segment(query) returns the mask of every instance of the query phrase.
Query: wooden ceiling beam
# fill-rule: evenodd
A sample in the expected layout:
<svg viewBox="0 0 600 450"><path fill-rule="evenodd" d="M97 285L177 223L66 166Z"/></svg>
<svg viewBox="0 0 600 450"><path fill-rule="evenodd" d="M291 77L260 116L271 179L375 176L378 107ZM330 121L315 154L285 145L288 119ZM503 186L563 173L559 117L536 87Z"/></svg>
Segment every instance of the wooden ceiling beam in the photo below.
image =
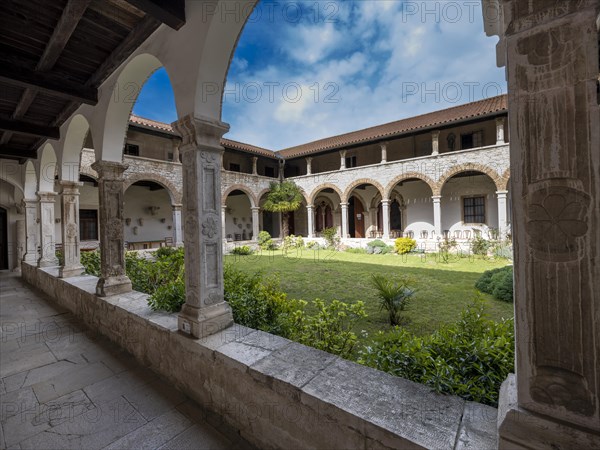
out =
<svg viewBox="0 0 600 450"><path fill-rule="evenodd" d="M51 139L60 139L60 131L58 127L50 127L20 120L0 117L0 130L7 131L14 133L27 135Z"/></svg>
<svg viewBox="0 0 600 450"><path fill-rule="evenodd" d="M98 100L98 96L97 89L88 87L46 74L35 72L12 65L0 64L0 82L24 88L31 88L48 94L52 96L87 104L96 105Z"/></svg>
<svg viewBox="0 0 600 450"><path fill-rule="evenodd" d="M36 67L36 71L43 72L50 70L54 66L64 49L86 10L91 2L91 0L69 0L66 5L50 39L46 45L45 50Z"/></svg>
<svg viewBox="0 0 600 450"><path fill-rule="evenodd" d="M8 146L0 146L0 158L15 159L22 160L29 159L37 159L37 150L29 150L31 149L26 150L18 149Z"/></svg>
<svg viewBox="0 0 600 450"><path fill-rule="evenodd" d="M161 22L178 31L186 22L185 11L185 0L127 0L127 2Z"/></svg>

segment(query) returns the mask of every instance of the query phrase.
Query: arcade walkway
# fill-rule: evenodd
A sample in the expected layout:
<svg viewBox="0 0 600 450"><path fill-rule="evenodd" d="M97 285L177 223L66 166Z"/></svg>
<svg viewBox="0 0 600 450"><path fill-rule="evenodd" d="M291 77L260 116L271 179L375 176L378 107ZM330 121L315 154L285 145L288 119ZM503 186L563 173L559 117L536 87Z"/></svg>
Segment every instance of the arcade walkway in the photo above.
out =
<svg viewBox="0 0 600 450"><path fill-rule="evenodd" d="M219 417L204 410L191 400L167 384L147 368L140 365L128 354L78 323L70 313L51 303L24 283L18 275L0 271L0 449L49 449L85 448L90 449L208 449L251 448L239 435L237 431L224 424Z"/></svg>

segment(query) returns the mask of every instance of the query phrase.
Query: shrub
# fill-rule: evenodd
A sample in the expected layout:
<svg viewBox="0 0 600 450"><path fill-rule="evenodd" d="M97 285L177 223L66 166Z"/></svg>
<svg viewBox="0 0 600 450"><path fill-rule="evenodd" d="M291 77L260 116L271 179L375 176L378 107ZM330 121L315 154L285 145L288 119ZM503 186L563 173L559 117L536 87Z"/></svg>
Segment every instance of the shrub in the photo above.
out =
<svg viewBox="0 0 600 450"><path fill-rule="evenodd" d="M337 228L333 227L328 227L330 228L325 228L322 230L322 234L323 238L326 240L328 248L335 248L339 245L340 239L337 235Z"/></svg>
<svg viewBox="0 0 600 450"><path fill-rule="evenodd" d="M235 247L231 250L231 254L236 255L240 255L244 256L253 254L253 250L248 246L244 245L242 246Z"/></svg>
<svg viewBox="0 0 600 450"><path fill-rule="evenodd" d="M408 253L413 250L416 246L416 240L409 238L401 238L396 238L394 248L395 246L395 252L399 254L403 254Z"/></svg>
<svg viewBox="0 0 600 450"><path fill-rule="evenodd" d="M471 250L473 254L478 255L487 255L488 251L491 247L491 243L480 235L481 234L476 234L473 239L471 243Z"/></svg>
<svg viewBox="0 0 600 450"><path fill-rule="evenodd" d="M156 311L159 310L163 310L169 312L179 312L185 302L185 283L183 278L179 278L174 281L169 282L158 287L152 295L148 298L148 303L152 310Z"/></svg>
<svg viewBox="0 0 600 450"><path fill-rule="evenodd" d="M283 241L282 247L283 251L287 253L288 250L293 249L299 249L304 247L304 241L302 237L303 236L288 235L290 236L285 237Z"/></svg>
<svg viewBox="0 0 600 450"><path fill-rule="evenodd" d="M456 249L457 245L457 241L454 239L445 238L439 242L439 255L442 262L446 263L450 262L451 252Z"/></svg>
<svg viewBox="0 0 600 450"><path fill-rule="evenodd" d="M168 257L176 253L177 253L178 249L174 247L161 247L156 250L154 254L157 259Z"/></svg>
<svg viewBox="0 0 600 450"><path fill-rule="evenodd" d="M81 263L84 267L86 274L95 276L100 277L101 273L100 268L100 253L96 250L92 251L81 252L80 259Z"/></svg>
<svg viewBox="0 0 600 450"><path fill-rule="evenodd" d="M513 270L512 266L507 266L505 267L489 270L484 272L475 284L475 287L482 292L483 292L493 295L496 299L508 302L513 302Z"/></svg>
<svg viewBox="0 0 600 450"><path fill-rule="evenodd" d="M350 304L334 300L327 304L319 299L315 299L312 303L313 308L317 311L314 315L309 315L305 312L306 302L297 300L296 309L292 314L285 315L286 323L285 329L287 338L306 345L346 358L351 356L358 341L356 334L351 331L359 319L367 318L362 301Z"/></svg>
<svg viewBox="0 0 600 450"><path fill-rule="evenodd" d="M498 323L488 319L484 316L481 301L473 304L463 311L458 322L446 326L428 336L418 336L398 327L387 333L379 332L374 341L360 352L359 362L377 369L430 386L436 391L460 396L467 400L497 406L500 385L514 369L514 330L512 318Z"/></svg>
<svg viewBox="0 0 600 450"><path fill-rule="evenodd" d="M367 247L366 252L369 254L386 254L390 253L394 251L394 247L387 244L381 240L375 240L367 243Z"/></svg>
<svg viewBox="0 0 600 450"><path fill-rule="evenodd" d="M409 287L410 279L405 277L391 279L383 275L377 274L372 274L372 278L371 282L373 286L377 291L380 301L380 310L385 309L388 313L390 325L401 325L401 312L404 311L408 303L416 292Z"/></svg>
<svg viewBox="0 0 600 450"><path fill-rule="evenodd" d="M272 250L274 246L271 235L266 231L261 231L258 235L257 240L259 247L263 250Z"/></svg>
<svg viewBox="0 0 600 450"><path fill-rule="evenodd" d="M315 250L319 250L321 247L321 245L316 241L309 241L306 245L307 248L310 249Z"/></svg>

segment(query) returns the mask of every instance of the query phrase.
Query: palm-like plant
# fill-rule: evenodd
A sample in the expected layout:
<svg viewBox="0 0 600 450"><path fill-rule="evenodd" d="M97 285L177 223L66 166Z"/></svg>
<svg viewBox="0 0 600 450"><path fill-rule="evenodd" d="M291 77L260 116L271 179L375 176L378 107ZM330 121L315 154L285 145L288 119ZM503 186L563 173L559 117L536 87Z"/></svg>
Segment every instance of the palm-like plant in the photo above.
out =
<svg viewBox="0 0 600 450"><path fill-rule="evenodd" d="M388 312L390 323L392 326L401 324L401 312L404 311L408 303L416 291L409 287L410 279L405 277L391 279L383 275L377 274L372 274L372 285L377 290L380 301L380 310L384 309Z"/></svg>
<svg viewBox="0 0 600 450"><path fill-rule="evenodd" d="M288 236L289 229L288 225L289 213L298 209L302 205L303 196L299 187L293 181L284 181L280 183L276 182L272 182L270 186L270 190L267 195L267 199L263 205L264 209L271 212L278 212L282 213L282 232L283 238Z"/></svg>

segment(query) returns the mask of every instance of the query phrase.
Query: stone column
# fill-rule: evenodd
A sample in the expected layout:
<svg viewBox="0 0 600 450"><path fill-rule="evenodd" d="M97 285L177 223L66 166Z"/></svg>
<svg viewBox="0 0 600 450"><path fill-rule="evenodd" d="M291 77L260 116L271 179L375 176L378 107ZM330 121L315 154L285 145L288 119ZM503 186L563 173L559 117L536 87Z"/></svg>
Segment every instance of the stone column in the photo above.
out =
<svg viewBox="0 0 600 450"><path fill-rule="evenodd" d="M307 205L307 216L308 234L307 238L313 238L314 236L314 205Z"/></svg>
<svg viewBox="0 0 600 450"><path fill-rule="evenodd" d="M64 181L60 181L62 188L62 220L61 227L62 231L63 255L63 264L59 270L59 277L65 278L80 275L84 272L84 268L80 262L79 212L79 187L84 184L80 182Z"/></svg>
<svg viewBox="0 0 600 450"><path fill-rule="evenodd" d="M260 231L260 208L258 207L253 207L251 208L252 218L252 227L253 233L252 240L256 241L258 239L258 235Z"/></svg>
<svg viewBox="0 0 600 450"><path fill-rule="evenodd" d="M186 301L178 318L178 326L179 330L196 338L200 338L217 332L233 324L233 318L230 306L224 301L223 282L223 263L222 224L219 216L220 208L222 213L221 184L221 161L220 156L223 150L219 140L229 128L225 123L200 119L187 115L173 124L182 137L183 179L183 204L186 269L185 273Z"/></svg>
<svg viewBox="0 0 600 450"><path fill-rule="evenodd" d="M505 121L505 117L497 117L495 123L496 121L496 136L497 138L496 145L504 144L505 142L505 134L504 129Z"/></svg>
<svg viewBox="0 0 600 450"><path fill-rule="evenodd" d="M306 157L307 169L307 175L311 175L312 173L312 157Z"/></svg>
<svg viewBox="0 0 600 450"><path fill-rule="evenodd" d="M433 201L434 223L434 229L437 237L442 237L441 214L441 195L435 195L431 197Z"/></svg>
<svg viewBox="0 0 600 450"><path fill-rule="evenodd" d="M122 163L107 161L97 161L90 166L98 173L99 217L99 231L101 266L101 276L97 283L96 292L97 296L108 296L127 292L132 289L131 280L127 277L125 269L124 228L123 222L124 172L128 166Z"/></svg>
<svg viewBox="0 0 600 450"><path fill-rule="evenodd" d="M252 174L254 175L258 175L257 171L257 167L258 157L254 156L256 157L252 157Z"/></svg>
<svg viewBox="0 0 600 450"><path fill-rule="evenodd" d="M25 211L26 239L26 252L22 261L32 265L36 265L38 260L38 230L39 226L38 209L38 199L23 199L23 204Z"/></svg>
<svg viewBox="0 0 600 450"><path fill-rule="evenodd" d="M175 138L172 142L173 148L173 161L179 163L180 161L180 154L179 150L180 142L176 139Z"/></svg>
<svg viewBox="0 0 600 450"><path fill-rule="evenodd" d="M21 263L25 255L26 248L27 242L27 237L26 229L25 220L20 219L15 221L16 231L16 251L15 266L12 270L16 272L20 272L21 268Z"/></svg>
<svg viewBox="0 0 600 450"><path fill-rule="evenodd" d="M226 213L227 207L226 205L222 205L221 210L221 217L222 237L222 241L226 241L227 236L226 231Z"/></svg>
<svg viewBox="0 0 600 450"><path fill-rule="evenodd" d="M178 204L174 204L176 205L172 205L173 221L173 245L177 247L183 246L183 241L182 218L181 213L182 205Z"/></svg>
<svg viewBox="0 0 600 450"><path fill-rule="evenodd" d="M342 234L341 238L346 239L348 235L349 232L348 227L349 222L348 221L348 205L350 205L346 202L344 203L340 203L341 209L341 226Z"/></svg>
<svg viewBox="0 0 600 450"><path fill-rule="evenodd" d="M346 150L341 150L340 152L339 150L340 158L340 170L342 170L346 169Z"/></svg>
<svg viewBox="0 0 600 450"><path fill-rule="evenodd" d="M387 162L387 143L382 143L380 144L381 152L381 162L382 164Z"/></svg>
<svg viewBox="0 0 600 450"><path fill-rule="evenodd" d="M59 262L56 256L55 233L55 202L57 194L54 192L40 192L37 193L39 200L40 238L40 256L38 262L38 267L44 267L57 266Z"/></svg>
<svg viewBox="0 0 600 450"><path fill-rule="evenodd" d="M507 227L507 197L508 191L497 191L498 213L498 227L499 236L502 240L506 237Z"/></svg>
<svg viewBox="0 0 600 450"><path fill-rule="evenodd" d="M432 132L432 155L434 156L439 154L439 138L440 132L436 130Z"/></svg>
<svg viewBox="0 0 600 450"><path fill-rule="evenodd" d="M511 140L510 153L514 183L512 184L514 257L514 287L516 346L516 382L510 379L503 385L499 401L499 448L600 448L600 263L600 126L598 96L600 4L597 0L542 2L505 1L501 4L506 21L504 40L506 46Z"/></svg>
<svg viewBox="0 0 600 450"><path fill-rule="evenodd" d="M382 208L383 228L383 239L390 239L390 215L389 211L390 199L381 199Z"/></svg>

